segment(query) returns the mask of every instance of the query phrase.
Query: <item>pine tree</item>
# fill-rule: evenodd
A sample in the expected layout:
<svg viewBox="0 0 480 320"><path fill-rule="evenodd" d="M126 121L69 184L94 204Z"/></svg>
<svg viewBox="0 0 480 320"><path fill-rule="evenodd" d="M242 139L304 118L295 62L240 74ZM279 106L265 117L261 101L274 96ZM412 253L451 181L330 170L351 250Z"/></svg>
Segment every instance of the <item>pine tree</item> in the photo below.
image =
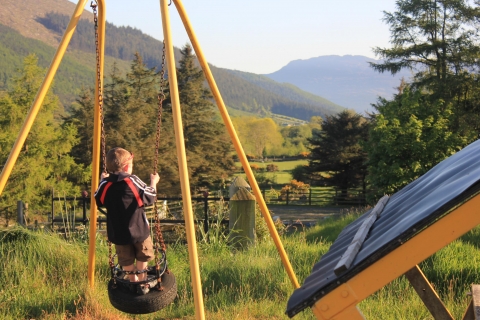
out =
<svg viewBox="0 0 480 320"><path fill-rule="evenodd" d="M191 184L192 188L212 187L217 183L228 178L234 166L232 155L232 145L226 133L224 126L215 120L215 111L210 91L205 88L205 79L201 70L195 64L195 59L191 46L187 44L181 51L180 65L177 71L177 76L185 142ZM173 177L172 166L168 170ZM167 107L167 113L172 112Z"/></svg>
<svg viewBox="0 0 480 320"><path fill-rule="evenodd" d="M94 94L93 89L82 88L81 94L80 95L72 106L70 115L64 118L65 123L75 125L79 139L79 143L73 147L70 154L75 160L76 164L81 164L87 167L91 164L92 160L93 141L94 119L94 102L93 98Z"/></svg>
<svg viewBox="0 0 480 320"><path fill-rule="evenodd" d="M126 79L122 78L119 73L118 68L114 65L110 74L109 82L105 86L104 100L106 147L107 152L110 148L117 147L122 147L134 153L135 157L135 173L144 179L152 172L152 168L154 151L154 137L156 121L157 91L157 74L155 69L146 67L140 55L136 53L131 65L130 71L126 75Z"/></svg>
<svg viewBox="0 0 480 320"><path fill-rule="evenodd" d="M444 102L453 104L450 126L453 131L458 131L467 136L477 136L479 132L478 117L480 106L478 98L480 90L478 83L478 57L480 53L479 36L480 28L478 22L480 18L480 9L469 1L463 0L398 0L396 4L396 12L385 12L384 21L390 26L392 48L374 48L375 53L384 61L377 64L371 64L374 69L380 72L390 72L394 74L405 68L412 70L414 76L411 89L428 92L430 96L426 97L434 104Z"/></svg>
<svg viewBox="0 0 480 320"><path fill-rule="evenodd" d="M84 174L83 170L75 164L74 160L69 154L72 148L78 141L76 137L77 132L75 126L68 124L61 125L55 118L55 113L61 106L56 96L49 90L45 98L14 167L0 201L2 206L11 205L20 199L29 204L30 212L41 212L50 205L49 200L52 189L69 195L74 194L79 194L79 190L67 180L68 176L80 176ZM25 58L23 68L13 80L13 88L0 98L0 125L2 129L0 135L0 162L5 163L22 125L25 117L32 104L43 79L45 71L38 67L36 56L30 55Z"/></svg>
<svg viewBox="0 0 480 320"><path fill-rule="evenodd" d="M329 116L323 121L321 130L314 130L312 138L308 140L312 145L309 163L309 169L311 173L318 173L327 172L331 177L329 180L331 184L340 188L345 195L348 188L361 186L365 188L366 167L365 163L366 159L366 152L363 150L362 143L367 140L368 130L368 123L366 119L350 110L346 110L334 116Z"/></svg>

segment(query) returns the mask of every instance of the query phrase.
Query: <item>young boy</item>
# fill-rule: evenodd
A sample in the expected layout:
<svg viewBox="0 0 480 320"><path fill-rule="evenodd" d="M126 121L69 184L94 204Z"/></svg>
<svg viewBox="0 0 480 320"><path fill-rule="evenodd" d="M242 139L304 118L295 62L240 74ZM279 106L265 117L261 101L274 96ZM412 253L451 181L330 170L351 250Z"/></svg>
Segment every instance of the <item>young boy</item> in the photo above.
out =
<svg viewBox="0 0 480 320"><path fill-rule="evenodd" d="M136 267L138 271L146 269L149 261L154 258L153 244L150 235L149 223L146 217L144 207L153 204L156 199L156 185L160 179L158 174L150 174L150 187L136 176L132 175L134 155L126 150L118 147L110 150L106 157L106 167L110 174L102 173L102 179L95 194L97 206L107 208L107 230L108 240L115 244L118 261L124 271L135 271L134 263L136 258ZM146 273L140 273L138 277L134 274L129 275L130 282L142 281L146 280Z"/></svg>

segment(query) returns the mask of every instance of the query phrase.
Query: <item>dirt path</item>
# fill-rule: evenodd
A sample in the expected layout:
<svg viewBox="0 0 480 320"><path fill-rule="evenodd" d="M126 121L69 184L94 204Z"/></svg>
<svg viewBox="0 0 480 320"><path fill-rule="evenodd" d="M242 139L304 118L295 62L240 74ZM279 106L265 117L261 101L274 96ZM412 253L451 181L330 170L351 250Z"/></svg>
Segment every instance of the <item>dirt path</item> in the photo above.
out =
<svg viewBox="0 0 480 320"><path fill-rule="evenodd" d="M297 206L275 205L268 205L268 208L272 214L272 218L277 216L283 221L290 221L294 222L299 221L303 223L308 222L316 222L324 218L332 215L339 214L346 209L342 208L334 207L303 206Z"/></svg>

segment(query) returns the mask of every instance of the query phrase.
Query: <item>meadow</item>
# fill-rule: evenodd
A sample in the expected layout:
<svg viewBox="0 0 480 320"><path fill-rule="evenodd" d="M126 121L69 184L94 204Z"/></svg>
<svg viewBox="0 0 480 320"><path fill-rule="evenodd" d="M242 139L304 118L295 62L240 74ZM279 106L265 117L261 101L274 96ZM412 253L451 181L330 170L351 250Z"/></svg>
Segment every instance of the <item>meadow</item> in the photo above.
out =
<svg viewBox="0 0 480 320"><path fill-rule="evenodd" d="M88 286L87 276L88 254L88 229L66 238L44 230L29 230L17 227L0 230L0 319L195 319L195 310L191 286L187 246L179 243L168 246L167 252L170 268L177 278L178 296L174 303L156 313L134 316L117 311L109 303L106 287L109 279L108 250L103 236L98 235L96 241L95 287L91 290ZM229 246L224 236L213 228L209 242L204 235L199 238L198 250L206 319L289 319L284 313L287 301L293 289L273 243L269 237L249 249L237 251ZM476 228L421 263L421 268L455 318L460 319L470 299L466 294L470 289L470 283L479 283L480 277L478 273L480 236L480 228ZM343 228L358 217L361 211L351 212L338 217L325 220L316 226L302 231L282 235L282 240L300 284L310 273L312 267L327 250ZM360 303L359 307L367 319L433 319L406 279L402 276ZM311 311L307 309L293 319L315 319Z"/></svg>
<svg viewBox="0 0 480 320"><path fill-rule="evenodd" d="M304 165L308 164L308 160L302 160L280 161L274 161L269 160L262 162L255 162L251 161L249 165L255 165L259 167L264 173L266 177L272 180L277 184L288 184L292 179L291 171L298 165ZM238 169L238 173L235 175L240 175L245 178L246 177L243 171L242 166L240 162L236 162L235 165ZM268 164L272 164L278 166L278 171L274 172L266 172L266 168Z"/></svg>

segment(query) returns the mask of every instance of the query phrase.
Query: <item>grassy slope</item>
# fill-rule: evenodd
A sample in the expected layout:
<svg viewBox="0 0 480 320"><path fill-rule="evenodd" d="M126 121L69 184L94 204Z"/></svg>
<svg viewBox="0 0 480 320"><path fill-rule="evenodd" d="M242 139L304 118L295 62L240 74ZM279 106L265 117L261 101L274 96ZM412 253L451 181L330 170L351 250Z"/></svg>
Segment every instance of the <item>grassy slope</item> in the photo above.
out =
<svg viewBox="0 0 480 320"><path fill-rule="evenodd" d="M322 97L306 92L291 84L287 83L279 83L267 77L260 75L234 70L228 70L232 73L252 83L269 91L280 94L294 101L312 104L320 106L331 113L337 113L343 111L345 108L338 105Z"/></svg>
<svg viewBox="0 0 480 320"><path fill-rule="evenodd" d="M73 319L130 319L134 316L120 313L110 306L105 288L108 277L107 249L103 240L97 239L95 291L87 291L86 271L88 257L86 244L82 238L88 233L81 234L74 242L65 242L55 235L33 232L15 228L0 231L0 251L1 261L0 286L2 290L0 297L0 319L63 319L69 315ZM290 282L284 271L275 247L271 241L262 242L253 248L232 254L219 236L208 244L200 239L198 245L206 319L287 319L283 312L292 290ZM471 283L479 283L478 265L480 258L480 228L476 228L424 261L420 266L456 319L460 319L470 298L466 296ZM282 241L300 283L310 274L312 265L324 254L343 228L358 217L358 213L345 215L337 219L330 219L306 231L283 237ZM400 277L358 305L367 319L395 320L400 319L432 319L413 289L404 278ZM194 311L187 249L181 245L169 246L169 260L171 269L177 278L178 298L175 303L156 313L135 317L137 319L194 319ZM313 313L307 310L294 319L314 319Z"/></svg>
<svg viewBox="0 0 480 320"><path fill-rule="evenodd" d="M16 31L10 28L0 24L0 58L1 56L0 67L2 71L0 75L0 87L9 84L9 75L22 66L23 58L31 53L35 53L39 60L39 65L44 68L49 67L55 53L55 49L38 40L27 38L21 35ZM55 77L54 84L54 91L60 98L62 103L66 106L72 103L80 91L82 87L94 87L95 75L95 54L76 51L72 51L66 53ZM122 60L106 57L105 62L105 74L108 74L115 60L119 69L124 72L128 70L130 63Z"/></svg>

